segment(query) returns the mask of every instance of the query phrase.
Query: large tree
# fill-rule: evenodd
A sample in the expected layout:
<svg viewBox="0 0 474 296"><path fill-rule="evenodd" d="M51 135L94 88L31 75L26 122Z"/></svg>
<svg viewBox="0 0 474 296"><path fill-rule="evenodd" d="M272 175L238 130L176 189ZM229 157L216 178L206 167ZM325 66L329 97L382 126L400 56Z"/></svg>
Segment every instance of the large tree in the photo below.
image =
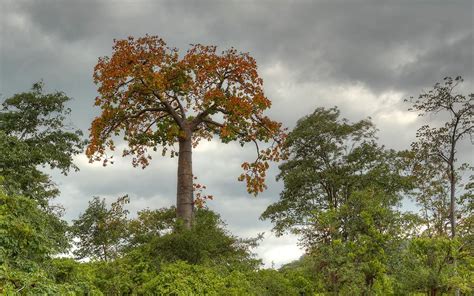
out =
<svg viewBox="0 0 474 296"><path fill-rule="evenodd" d="M340 111L336 108L326 109L318 108L311 114L299 120L294 130L289 133L286 143L290 153L288 160L280 166L278 178L283 181L284 187L279 201L269 206L263 214L262 218L270 219L275 225L274 229L278 235L289 232L299 235L302 244L313 259L318 278L326 292L348 294L370 294L383 282L389 263L389 258L401 237L404 216L395 209L402 197L401 193L411 187L410 177L404 174L404 162L403 153L388 150L376 143L375 133L376 129L369 119L352 123L340 117ZM386 294L385 290L379 294Z"/></svg>
<svg viewBox="0 0 474 296"><path fill-rule="evenodd" d="M77 169L73 162L73 156L82 151L83 144L80 131L73 130L66 121L70 110L65 107L70 98L61 92L45 93L41 82L34 84L30 91L16 94L4 100L0 112L0 294L61 294L59 286L54 284L48 273L50 260L53 255L67 251L69 241L65 234L68 224L60 218L58 206L53 206L49 203L59 192L49 175L42 171L41 167L47 166L58 169L65 174L71 169Z"/></svg>
<svg viewBox="0 0 474 296"><path fill-rule="evenodd" d="M278 235L288 231L298 234L303 234L316 223L319 214L340 209L345 203L349 201L353 193L373 187L379 188L390 198L389 203L395 205L400 199L399 193L409 185L407 178L403 176L399 153L385 149L375 142L375 126L367 119L352 123L345 119L340 117L340 112L336 107L330 109L318 108L311 114L299 120L294 130L289 133L285 145L289 150L289 159L279 167L281 172L276 179L284 181L284 189L280 196L280 200L267 208L262 217L275 223L275 229ZM312 228L304 238L308 239L316 234L321 239L331 239L331 232L344 233L349 225L342 225L337 229L328 229L315 233Z"/></svg>
<svg viewBox="0 0 474 296"><path fill-rule="evenodd" d="M42 207L47 207L50 199L58 195L58 190L48 175L37 168L41 166L59 170L66 175L71 169L78 170L77 166L73 163L73 156L81 152L84 145L81 130L74 130L67 121L70 111L66 106L70 98L62 92L44 93L42 81L34 84L30 92L22 92L4 100L0 112L0 175L5 176L4 186L7 192L23 195L36 200Z"/></svg>
<svg viewBox="0 0 474 296"><path fill-rule="evenodd" d="M474 134L474 92L466 96L456 92L456 87L464 80L459 76L455 78L446 77L443 84L437 82L432 89L419 95L416 99L410 99L413 105L412 110L419 112L419 116L429 115L433 119L441 120L441 124L436 127L436 123L422 126L417 133L417 141L412 144L412 148L414 156L414 174L418 179L417 185L419 189L417 193L417 199L423 205L423 210L432 212L433 218L433 225L428 225L430 231L434 229L437 234L448 234L446 218L449 218L450 230L451 237L456 237L457 214L456 205L463 201L456 195L456 191L462 190L462 172L472 167L472 163L459 164L458 153L463 140L468 139L472 142Z"/></svg>
<svg viewBox="0 0 474 296"><path fill-rule="evenodd" d="M134 166L147 166L151 157L148 149L156 150L160 148L165 156L169 150L171 156L178 155L177 194L177 215L184 220L187 227L191 225L194 204L193 195L192 149L197 146L201 139L212 139L215 135L225 143L236 140L242 145L248 142L255 142L258 156L254 162L241 164L245 172L238 179L247 181L248 191L255 194L265 189L264 180L269 160L278 160L281 156L279 143L284 135L281 129L281 124L269 118L262 113L272 104L264 94L262 80L258 75L256 62L249 54L237 52L234 48L218 53L215 46L193 45L181 58L177 49L168 47L162 39L149 35L136 39L130 37L124 40L115 40L112 57L100 57L94 71L94 80L98 87L99 95L96 99L96 104L102 108L102 114L93 121L87 153L91 160L103 160L107 163L106 148L115 149L113 137L123 132L124 140L128 142L128 149L123 150L123 155L134 155L133 162ZM257 145L259 141L272 141L270 148L262 149ZM173 147L177 142L179 149Z"/></svg>
<svg viewBox="0 0 474 296"><path fill-rule="evenodd" d="M30 91L16 94L4 100L0 112L0 176L4 177L1 185L8 196L22 196L36 201L44 215L42 220L47 220L49 238L57 244L56 250L64 251L69 244L65 234L67 223L60 219L62 208L58 205L53 205L49 202L60 193L48 174L40 169L47 166L59 170L66 175L71 169L76 170L78 169L73 162L73 156L81 152L84 145L80 130L74 130L67 121L70 111L66 106L70 98L62 92L44 93L42 81L34 84Z"/></svg>

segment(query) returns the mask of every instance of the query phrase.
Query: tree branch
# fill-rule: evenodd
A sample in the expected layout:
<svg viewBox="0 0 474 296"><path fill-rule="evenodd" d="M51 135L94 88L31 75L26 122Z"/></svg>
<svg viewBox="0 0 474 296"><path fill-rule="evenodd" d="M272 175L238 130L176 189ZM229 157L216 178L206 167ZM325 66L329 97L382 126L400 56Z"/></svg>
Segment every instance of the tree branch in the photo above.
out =
<svg viewBox="0 0 474 296"><path fill-rule="evenodd" d="M181 128L181 129L185 130L185 123L184 125L185 114L183 114L183 117L180 117L178 113L176 112L175 108L172 107L170 103L166 101L163 97L154 90L151 90L152 94L165 106L166 110L165 112L167 112L172 116L175 121ZM140 79L141 83L146 87L147 87L147 85L141 77Z"/></svg>
<svg viewBox="0 0 474 296"><path fill-rule="evenodd" d="M167 111L173 118L178 125L184 130L185 129L184 118L186 117L181 118L174 108L164 99L158 94L153 90L152 92L155 97L166 107Z"/></svg>

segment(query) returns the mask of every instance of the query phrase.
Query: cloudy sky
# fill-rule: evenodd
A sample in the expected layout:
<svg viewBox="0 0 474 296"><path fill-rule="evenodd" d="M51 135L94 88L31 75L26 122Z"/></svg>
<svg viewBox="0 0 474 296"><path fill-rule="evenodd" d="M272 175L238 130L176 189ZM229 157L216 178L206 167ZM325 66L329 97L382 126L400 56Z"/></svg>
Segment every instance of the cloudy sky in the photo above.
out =
<svg viewBox="0 0 474 296"><path fill-rule="evenodd" d="M99 110L92 105L97 91L92 81L92 72L98 57L111 54L112 39L130 36L159 35L171 46L186 50L191 43L214 44L224 49L232 46L256 58L267 96L274 102L269 115L291 129L298 119L319 107L339 106L344 117L355 120L371 116L379 129L380 142L393 149L407 149L422 121L409 111L403 99L429 89L444 77L461 75L466 79L460 90L465 93L473 91L474 71L474 10L472 1L402 0L396 1L318 0L270 1L194 1L110 0L40 1L0 0L0 100L30 88L33 82L43 79L48 90L61 90L75 99L70 104L74 126L86 131ZM299 257L302 252L296 245L297 239L291 236L276 238L271 232L271 223L257 219L268 205L277 200L283 185L273 181L278 169L273 165L269 178L269 190L255 198L246 194L245 185L236 181L242 161L251 159L253 150L212 142L201 144L194 154L194 171L200 181L208 186L208 192L216 197L208 206L220 213L234 234L246 237L265 232L265 239L257 251L268 267L273 261L277 266ZM115 165L104 168L99 164L89 164L84 155L75 158L82 171L65 177L52 173L62 192L57 201L65 206L67 220L76 218L92 196L102 196L111 199L127 192L131 197L130 211L169 206L174 203L175 190L176 160L157 157L146 170L132 168L129 158L117 161Z"/></svg>

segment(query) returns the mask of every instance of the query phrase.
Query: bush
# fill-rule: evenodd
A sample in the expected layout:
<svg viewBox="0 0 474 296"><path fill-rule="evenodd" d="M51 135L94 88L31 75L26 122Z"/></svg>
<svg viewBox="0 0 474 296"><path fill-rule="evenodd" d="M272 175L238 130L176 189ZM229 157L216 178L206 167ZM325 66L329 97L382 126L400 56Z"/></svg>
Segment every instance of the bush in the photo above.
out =
<svg viewBox="0 0 474 296"><path fill-rule="evenodd" d="M155 277L146 283L139 289L139 293L146 295L174 295L178 296L183 295L250 295L254 294L251 290L251 285L242 273L235 271L226 275L222 275L215 268L199 265L192 265L182 261L179 261L175 263L164 265L160 273Z"/></svg>

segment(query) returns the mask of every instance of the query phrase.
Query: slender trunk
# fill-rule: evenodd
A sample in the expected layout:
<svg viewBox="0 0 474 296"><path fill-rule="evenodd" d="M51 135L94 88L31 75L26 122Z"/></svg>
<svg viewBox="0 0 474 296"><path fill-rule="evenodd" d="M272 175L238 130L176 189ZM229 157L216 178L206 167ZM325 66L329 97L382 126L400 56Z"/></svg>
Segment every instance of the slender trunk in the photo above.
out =
<svg viewBox="0 0 474 296"><path fill-rule="evenodd" d="M456 233L456 218L455 207L456 203L455 194L455 184L456 186L455 174L453 164L451 164L450 189L450 207L451 237L455 239Z"/></svg>
<svg viewBox="0 0 474 296"><path fill-rule="evenodd" d="M455 116L455 121L454 123L450 141L451 146L448 164L450 172L450 211L451 233L451 237L454 239L456 235L456 221L455 204L456 206L455 191L456 182L455 175L455 158L457 137L458 137L457 133L458 125L460 121L460 116L451 108Z"/></svg>
<svg viewBox="0 0 474 296"><path fill-rule="evenodd" d="M430 291L430 296L436 296L437 294L437 288L432 288Z"/></svg>
<svg viewBox="0 0 474 296"><path fill-rule="evenodd" d="M192 161L192 132L188 130L185 137L179 139L179 152L178 161L177 184L177 217L183 220L187 228L190 228L192 223L194 206L193 195L193 184Z"/></svg>
<svg viewBox="0 0 474 296"><path fill-rule="evenodd" d="M456 117L456 122L454 126L454 129L451 140L451 151L449 160L450 176L450 212L451 232L451 236L453 240L456 236L456 207L455 188L456 184L455 165L454 167L455 161L455 152L456 142L455 138L456 134L456 130L459 122L459 117ZM453 260L454 272L457 276L457 262L454 256ZM458 296L461 294L459 288L455 288L455 295Z"/></svg>
<svg viewBox="0 0 474 296"><path fill-rule="evenodd" d="M105 245L106 244L102 244L103 256L105 262L109 261L108 260L107 251L107 249Z"/></svg>

